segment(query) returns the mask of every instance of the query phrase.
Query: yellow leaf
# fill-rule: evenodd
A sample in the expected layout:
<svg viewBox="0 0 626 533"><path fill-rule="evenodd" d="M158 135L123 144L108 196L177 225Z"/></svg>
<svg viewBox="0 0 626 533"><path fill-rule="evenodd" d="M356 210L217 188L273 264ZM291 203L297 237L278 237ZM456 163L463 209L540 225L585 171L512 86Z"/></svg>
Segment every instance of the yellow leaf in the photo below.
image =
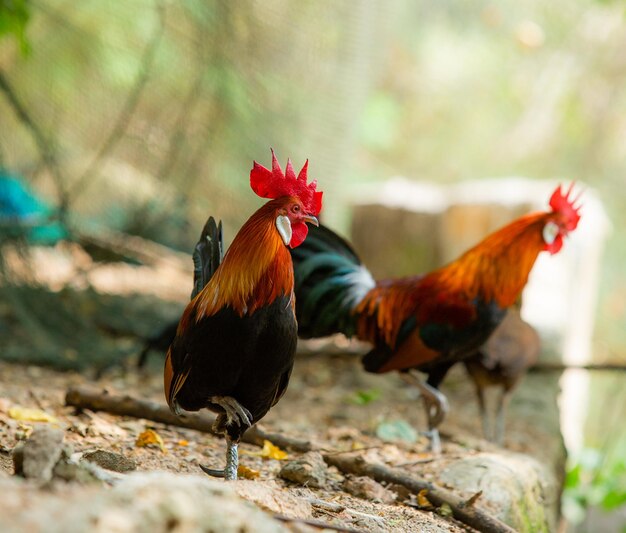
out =
<svg viewBox="0 0 626 533"><path fill-rule="evenodd" d="M9 416L15 420L35 422L45 422L57 424L59 423L57 418L41 410L37 409L20 407L21 406L14 406L9 409Z"/></svg>
<svg viewBox="0 0 626 533"><path fill-rule="evenodd" d="M431 502L427 499L426 494L427 496L428 491L427 489L424 489L420 490L417 496L417 501L419 506L422 507L432 507L432 506Z"/></svg>
<svg viewBox="0 0 626 533"><path fill-rule="evenodd" d="M260 472L247 467L243 465L239 465L238 468L238 477L240 477L246 479L250 479L250 480L259 478L260 474Z"/></svg>
<svg viewBox="0 0 626 533"><path fill-rule="evenodd" d="M283 451L278 447L274 445L268 440L264 440L264 444L263 449L259 452L251 452L243 450L239 453L241 454L254 456L261 457L265 459L270 459L283 460L288 458L287 452Z"/></svg>
<svg viewBox="0 0 626 533"><path fill-rule="evenodd" d="M266 458L280 460L285 460L288 456L287 452L283 451L278 447L274 445L268 440L264 440L264 444L263 448L261 452L261 457Z"/></svg>
<svg viewBox="0 0 626 533"><path fill-rule="evenodd" d="M185 447L189 445L189 443L188 441L183 439L184 440L179 440L178 443L179 446Z"/></svg>
<svg viewBox="0 0 626 533"><path fill-rule="evenodd" d="M162 452L167 453L163 440L157 432L151 429L147 429L138 436L136 442L136 447L146 447L155 446L160 448Z"/></svg>

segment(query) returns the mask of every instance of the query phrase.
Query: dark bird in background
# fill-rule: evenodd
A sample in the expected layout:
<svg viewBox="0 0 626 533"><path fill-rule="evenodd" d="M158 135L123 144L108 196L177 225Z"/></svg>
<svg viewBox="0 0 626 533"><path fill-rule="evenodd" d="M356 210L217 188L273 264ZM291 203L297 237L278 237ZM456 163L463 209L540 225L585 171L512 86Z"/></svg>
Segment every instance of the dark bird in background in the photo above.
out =
<svg viewBox="0 0 626 533"><path fill-rule="evenodd" d="M326 227L314 228L303 246L291 251L294 262L296 285L296 310L300 336L304 338L321 337L340 332L369 342L374 346L361 361L368 372L383 373L396 370L408 381L419 387L425 404L433 451L440 451L438 428L448 409L445 397L437 388L451 366L476 352L487 340L506 315L507 310L516 301L525 285L538 254L543 250L555 255L561 248L565 237L577 227L580 216L576 198L571 198L572 186L564 194L559 186L550 198L548 211L527 214L488 236L453 262L425 275L375 281L348 243ZM417 370L427 373L427 383L422 382Z"/></svg>
<svg viewBox="0 0 626 533"><path fill-rule="evenodd" d="M279 400L286 390L293 365L297 341L297 327L295 311L293 267L288 247L298 247L308 235L307 222L317 224L316 216L321 209L322 193L316 191L316 181L307 184L307 161L297 177L289 160L284 174L272 151L272 171L255 162L250 174L251 187L259 197L272 199L254 213L237 234L224 258L220 261L221 234L218 227L210 219L205 228L206 235L197 246L195 257L195 295L184 311L165 361L164 376L165 397L172 411L178 414L183 410L194 411L206 408L218 414L214 429L225 436L227 442L226 465L225 470L202 469L210 475L236 480L238 465L238 442L245 431L264 416ZM207 256L216 259L205 262Z"/></svg>
<svg viewBox="0 0 626 533"><path fill-rule="evenodd" d="M487 341L475 354L464 360L465 367L475 386L481 417L484 437L501 445L504 445L505 425L505 412L511 393L529 368L537 362L540 350L540 339L535 329L521 318L518 307L513 307L507 312L506 316ZM495 420L493 424L487 409L486 388L501 388L497 401Z"/></svg>
<svg viewBox="0 0 626 533"><path fill-rule="evenodd" d="M156 332L153 336L146 339L139 354L136 367L141 368L146 365L150 352L154 351L162 354L166 353L175 337L178 324L178 319L167 324L161 329Z"/></svg>

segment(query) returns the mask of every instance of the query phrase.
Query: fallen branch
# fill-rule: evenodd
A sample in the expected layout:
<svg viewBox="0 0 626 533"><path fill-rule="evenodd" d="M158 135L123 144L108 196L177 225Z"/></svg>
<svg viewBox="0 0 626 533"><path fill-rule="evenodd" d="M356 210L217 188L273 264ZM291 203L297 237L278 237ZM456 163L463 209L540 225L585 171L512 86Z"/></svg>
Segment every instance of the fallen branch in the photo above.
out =
<svg viewBox="0 0 626 533"><path fill-rule="evenodd" d="M105 390L97 390L85 387L73 387L67 390L65 401L66 405L82 409L89 409L95 411L104 411L115 415L141 418L164 424L192 429L205 433L216 434L213 430L214 416L203 413L188 413L179 417L173 414L166 405L149 400L139 399L126 395L112 394ZM242 441L251 444L262 446L265 439L279 447L301 452L311 451L313 447L309 442L274 433L268 433L254 425L242 436Z"/></svg>
<svg viewBox="0 0 626 533"><path fill-rule="evenodd" d="M371 520L377 523L380 527L384 527L385 523L383 517L370 514L355 510L334 502L329 502L316 498L310 498L308 500L312 507L319 511L322 511L331 514L343 513L344 512L358 518Z"/></svg>
<svg viewBox="0 0 626 533"><path fill-rule="evenodd" d="M496 518L468 504L465 500L449 491L424 480L420 480L383 465L368 463L360 456L330 455L325 455L324 459L329 465L337 467L342 472L356 475L367 476L377 481L397 484L405 487L415 494L423 490L427 491L426 497L432 504L439 507L444 504L448 505L452 511L452 516L457 520L473 528L485 533L515 533L514 529Z"/></svg>

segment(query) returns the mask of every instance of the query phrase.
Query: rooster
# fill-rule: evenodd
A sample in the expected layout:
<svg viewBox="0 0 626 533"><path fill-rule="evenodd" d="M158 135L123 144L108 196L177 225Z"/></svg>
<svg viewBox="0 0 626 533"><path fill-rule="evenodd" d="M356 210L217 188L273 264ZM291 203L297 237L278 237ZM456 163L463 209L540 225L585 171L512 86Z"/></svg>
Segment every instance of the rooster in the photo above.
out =
<svg viewBox="0 0 626 533"><path fill-rule="evenodd" d="M167 353L164 371L164 388L167 402L174 413L180 414L181 410L196 411L205 407L217 414L214 429L226 437L226 468L218 470L201 467L207 474L231 480L237 478L238 462L238 442L245 431L262 418L279 400L286 390L293 365L297 341L297 326L295 312L293 267L288 247L295 248L305 240L308 230L307 223L318 225L316 217L321 209L322 193L316 190L316 180L307 185L307 161L297 177L289 160L284 174L272 150L272 171L255 162L250 174L251 188L260 197L272 199L253 214L238 232L225 256L221 261L221 228L210 218L194 254L195 272L194 293L178 324L175 337Z"/></svg>
<svg viewBox="0 0 626 533"><path fill-rule="evenodd" d="M565 193L559 186L551 196L548 211L529 214L510 223L487 237L454 261L425 275L375 281L349 244L323 225L312 232L304 245L291 251L294 264L296 287L296 311L300 336L304 338L320 337L339 332L370 342L374 347L362 359L364 369L375 374L398 370L405 380L418 386L425 404L432 450L440 452L440 442L437 427L448 412L447 399L437 388L452 365L476 352L501 322L522 291L537 257L542 250L554 255L561 250L565 236L576 228L580 218L578 198L572 198L572 186ZM429 375L426 383L420 378L418 370Z"/></svg>
<svg viewBox="0 0 626 533"><path fill-rule="evenodd" d="M516 305L507 312L506 316L487 341L475 354L464 360L464 365L475 387L482 421L484 437L501 445L504 445L504 419L506 407L511 393L529 368L537 362L540 350L540 339L536 330L521 318L519 310ZM485 389L499 386L501 390L496 406L495 427L491 426L486 404Z"/></svg>

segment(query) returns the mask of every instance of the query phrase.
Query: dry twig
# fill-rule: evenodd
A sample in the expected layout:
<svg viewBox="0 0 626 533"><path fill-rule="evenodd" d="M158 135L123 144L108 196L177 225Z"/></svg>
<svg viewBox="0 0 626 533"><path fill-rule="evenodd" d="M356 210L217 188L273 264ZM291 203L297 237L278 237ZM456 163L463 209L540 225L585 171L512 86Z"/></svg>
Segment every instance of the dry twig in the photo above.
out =
<svg viewBox="0 0 626 533"><path fill-rule="evenodd" d="M496 518L470 505L458 496L429 482L424 481L379 464L368 463L360 456L347 457L343 455L327 455L323 457L329 465L337 467L341 472L370 477L376 481L392 483L404 486L412 492L416 494L426 489L428 499L437 507L446 504L450 506L454 518L459 521L484 533L514 533L514 529Z"/></svg>
<svg viewBox="0 0 626 533"><path fill-rule="evenodd" d="M149 400L139 399L126 395L111 394L106 391L84 387L68 388L65 399L66 405L82 409L89 409L95 411L104 411L116 415L147 419L155 422L192 429L206 433L216 434L213 430L214 416L203 413L190 413L180 417L173 414L166 405ZM273 433L268 433L255 426L246 431L242 438L243 442L263 446L264 440L268 440L280 448L287 448L295 451L306 452L311 450L312 446L309 442Z"/></svg>

